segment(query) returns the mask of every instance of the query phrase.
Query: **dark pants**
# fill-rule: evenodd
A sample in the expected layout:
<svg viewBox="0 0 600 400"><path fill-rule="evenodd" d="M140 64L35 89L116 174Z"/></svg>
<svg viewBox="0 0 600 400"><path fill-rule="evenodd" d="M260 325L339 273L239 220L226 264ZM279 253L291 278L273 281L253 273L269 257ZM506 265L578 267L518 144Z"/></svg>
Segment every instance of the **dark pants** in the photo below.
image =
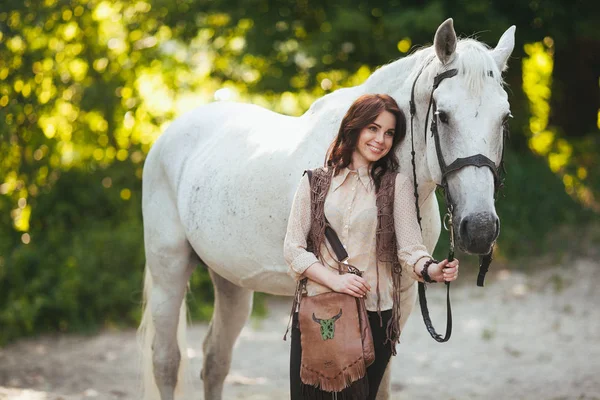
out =
<svg viewBox="0 0 600 400"><path fill-rule="evenodd" d="M375 360L373 364L367 368L367 375L364 379L368 379L368 396L365 400L374 400L376 396L386 368L391 356L391 348L390 343L384 344L386 337L386 326L392 314L392 310L386 310L381 312L382 320L383 323L380 327L380 320L377 312L368 312L368 317L372 332L375 351ZM300 333L298 322L298 313L294 313L292 327L291 343L290 366L290 386L291 400L303 400L302 385L300 377L300 368L302 352L301 346ZM333 397L331 393L320 391L322 396L316 396L317 398L330 399Z"/></svg>

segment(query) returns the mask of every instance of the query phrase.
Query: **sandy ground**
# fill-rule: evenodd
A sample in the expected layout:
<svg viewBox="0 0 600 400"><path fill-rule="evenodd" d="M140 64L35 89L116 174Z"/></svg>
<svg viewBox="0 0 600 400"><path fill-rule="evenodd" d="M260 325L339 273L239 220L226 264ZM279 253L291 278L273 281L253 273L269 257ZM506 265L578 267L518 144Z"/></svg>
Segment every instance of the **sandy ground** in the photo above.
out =
<svg viewBox="0 0 600 400"><path fill-rule="evenodd" d="M393 359L392 399L600 399L600 264L590 260L580 260L568 267L554 267L531 275L497 269L489 274L486 289L474 287L474 277L463 276L461 285L453 287L454 332L450 343L438 344L428 336L417 308L413 313L403 334L398 356ZM91 337L73 335L22 340L0 350L0 399L20 400L137 399L137 350L134 329L120 332L105 332ZM268 318L250 320L237 341L232 368L226 382L224 399L271 400L288 398L288 360L289 342L282 342L290 301L286 298L269 299ZM202 361L201 345L208 324L198 324L188 329L189 354L194 375L198 376ZM439 331L444 328L443 287L433 287L428 291L432 317ZM202 382L196 378L197 399L202 399Z"/></svg>

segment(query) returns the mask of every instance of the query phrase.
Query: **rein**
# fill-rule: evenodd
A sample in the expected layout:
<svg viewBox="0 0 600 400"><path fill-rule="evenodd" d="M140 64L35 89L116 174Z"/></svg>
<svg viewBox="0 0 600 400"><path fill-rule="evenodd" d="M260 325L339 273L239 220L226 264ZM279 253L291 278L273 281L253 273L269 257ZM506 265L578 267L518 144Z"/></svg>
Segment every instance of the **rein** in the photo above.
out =
<svg viewBox="0 0 600 400"><path fill-rule="evenodd" d="M433 98L434 92L445 78L452 78L458 74L458 69L448 69L435 76L431 92L425 121L424 136L426 142L430 111L433 110L433 115L431 123L431 134L434 140L438 161L442 175L442 180L438 187L444 192L447 208L447 212L444 217L444 228L450 232L450 241L448 261L454 260L454 231L452 221L452 216L454 208L454 204L450 195L447 179L448 175L461 169L466 166L489 167L494 177L495 196L503 183L498 170L494 162L482 154L478 154L463 158L458 158L448 165L443 157L437 125L437 105ZM426 288L425 283L419 281L418 288L420 307L425 325L432 338L438 342L445 342L450 339L452 330L452 316L450 298L450 282L445 282L447 292L446 296L447 306L447 323L445 335L442 336L436 332L430 319L425 292ZM413 121L416 114L416 107L414 96L416 84L422 72L432 62L432 57L421 69L417 75L411 89L410 109L411 119L410 123L411 131L411 149L415 203L418 223L422 231L419 203L418 187L415 158L413 126ZM493 247L489 253L480 257L480 267L476 285L482 287L492 259ZM501 161L500 165L503 171L504 144L506 137L506 131L504 131Z"/></svg>

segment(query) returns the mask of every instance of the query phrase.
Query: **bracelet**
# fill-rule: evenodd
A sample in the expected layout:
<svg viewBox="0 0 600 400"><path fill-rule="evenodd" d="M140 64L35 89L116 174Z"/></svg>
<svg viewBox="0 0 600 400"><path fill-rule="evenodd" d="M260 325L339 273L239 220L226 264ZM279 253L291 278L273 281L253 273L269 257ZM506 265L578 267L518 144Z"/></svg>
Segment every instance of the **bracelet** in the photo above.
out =
<svg viewBox="0 0 600 400"><path fill-rule="evenodd" d="M425 263L423 268L421 274L423 278L426 283L436 283L436 281L432 280L428 272L428 270L429 266L433 263L438 263L438 261L432 258Z"/></svg>

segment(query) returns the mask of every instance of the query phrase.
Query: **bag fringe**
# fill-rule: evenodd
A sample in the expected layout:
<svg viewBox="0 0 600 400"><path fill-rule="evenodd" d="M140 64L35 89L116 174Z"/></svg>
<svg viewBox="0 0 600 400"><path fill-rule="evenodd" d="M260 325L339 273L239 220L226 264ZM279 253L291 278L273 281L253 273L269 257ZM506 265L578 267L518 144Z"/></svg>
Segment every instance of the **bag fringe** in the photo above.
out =
<svg viewBox="0 0 600 400"><path fill-rule="evenodd" d="M339 400L363 400L368 398L369 394L369 388L368 379L366 376L355 382L349 387L340 392L327 392L309 385L301 384L301 398L304 400L331 400L332 398Z"/></svg>
<svg viewBox="0 0 600 400"><path fill-rule="evenodd" d="M327 392L309 385L301 384L301 398L304 400L331 400L332 398L339 400L363 400L368 398L369 394L369 386L368 379L366 376L355 382L349 387L340 392Z"/></svg>
<svg viewBox="0 0 600 400"><path fill-rule="evenodd" d="M336 375L332 377L328 377L319 373L319 372L311 369L304 365L301 365L300 376L303 383L320 389L329 392L339 392L350 386L354 382L362 378L366 375L366 365L362 356L353 363L346 367Z"/></svg>

